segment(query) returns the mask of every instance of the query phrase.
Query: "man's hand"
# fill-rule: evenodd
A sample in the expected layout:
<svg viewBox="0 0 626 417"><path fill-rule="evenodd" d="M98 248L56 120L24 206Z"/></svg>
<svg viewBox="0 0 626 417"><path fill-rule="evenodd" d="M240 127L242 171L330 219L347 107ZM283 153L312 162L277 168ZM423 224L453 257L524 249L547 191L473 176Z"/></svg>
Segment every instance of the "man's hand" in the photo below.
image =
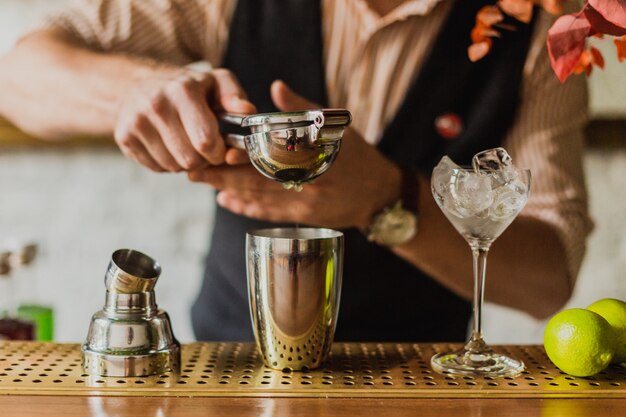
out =
<svg viewBox="0 0 626 417"><path fill-rule="evenodd" d="M246 95L234 75L228 70L218 69L208 73L194 71L187 69L163 69L162 71L144 78L121 100L114 136L119 147L126 156L156 172L172 172L187 171L210 165L219 165L225 162L226 147L219 131L218 121L213 109L222 109L227 112L246 114L253 113L257 110L247 99Z"/></svg>
<svg viewBox="0 0 626 417"><path fill-rule="evenodd" d="M372 215L385 206L393 202L400 194L400 171L395 165L362 139L353 129L347 129L342 142L341 150L333 166L313 183L304 184L302 192L286 190L278 183L265 178L250 165L211 167L190 172L189 176L192 181L205 182L220 190L217 199L218 204L232 212L254 218L278 222L288 222L338 228L357 227L366 229ZM271 92L272 98L278 109L282 111L292 111L319 108L293 92L282 81L277 81L272 84Z"/></svg>

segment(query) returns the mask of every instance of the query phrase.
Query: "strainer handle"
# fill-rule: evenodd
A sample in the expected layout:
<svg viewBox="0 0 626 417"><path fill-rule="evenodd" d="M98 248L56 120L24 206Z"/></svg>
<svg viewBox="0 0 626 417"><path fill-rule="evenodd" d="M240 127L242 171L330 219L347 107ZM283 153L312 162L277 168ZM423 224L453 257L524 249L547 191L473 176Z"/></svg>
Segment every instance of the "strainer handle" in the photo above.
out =
<svg viewBox="0 0 626 417"><path fill-rule="evenodd" d="M225 135L225 142L227 146L233 147L239 149L245 150L244 135L230 133ZM238 126L242 125L243 121L246 116L242 115L235 114L229 113L218 113L217 115L220 121L230 124Z"/></svg>
<svg viewBox="0 0 626 417"><path fill-rule="evenodd" d="M244 136L242 135L229 133L225 137L225 141L226 145L235 148L243 150L246 150L245 145Z"/></svg>
<svg viewBox="0 0 626 417"><path fill-rule="evenodd" d="M352 119L351 113L349 111L342 109L322 109L323 121L322 126L317 127L333 127L337 126L344 127L348 126L351 123ZM316 123L317 126L317 120Z"/></svg>
<svg viewBox="0 0 626 417"><path fill-rule="evenodd" d="M241 126L243 122L243 120L246 116L236 114L228 113L218 113L218 118L222 121L231 124L239 126Z"/></svg>

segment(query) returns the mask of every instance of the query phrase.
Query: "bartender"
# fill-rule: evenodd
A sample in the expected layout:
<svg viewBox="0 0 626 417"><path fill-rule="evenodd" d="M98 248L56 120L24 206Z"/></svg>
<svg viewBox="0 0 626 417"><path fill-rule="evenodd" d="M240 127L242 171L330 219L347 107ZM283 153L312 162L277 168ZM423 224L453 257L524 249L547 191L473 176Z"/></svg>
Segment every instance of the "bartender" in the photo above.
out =
<svg viewBox="0 0 626 417"><path fill-rule="evenodd" d="M552 18L537 11L531 24L516 23L516 30L505 32L485 59L471 64L466 53L477 10L491 1L418 0L85 0L74 3L26 36L0 62L0 114L26 131L43 138L58 139L78 134L111 135L125 155L154 172L186 172L191 180L205 183L216 190L218 209L202 288L191 312L198 340L253 340L248 309L244 259L245 231L280 223L336 228L345 232L345 264L342 297L336 339L354 341L463 341L466 335L473 287L471 259L466 243L443 216L430 194L429 173L443 154L464 165L480 150L503 145L518 166L532 170L533 186L529 204L492 249L486 299L543 318L562 307L572 293L590 229L581 159L587 100L584 78L572 78L562 87L551 71L544 39ZM225 147L214 109L237 113L303 110L321 107L348 108L354 121L345 134L340 155L329 171L298 194L256 173L243 152ZM390 215L405 218L399 236L385 226Z"/></svg>

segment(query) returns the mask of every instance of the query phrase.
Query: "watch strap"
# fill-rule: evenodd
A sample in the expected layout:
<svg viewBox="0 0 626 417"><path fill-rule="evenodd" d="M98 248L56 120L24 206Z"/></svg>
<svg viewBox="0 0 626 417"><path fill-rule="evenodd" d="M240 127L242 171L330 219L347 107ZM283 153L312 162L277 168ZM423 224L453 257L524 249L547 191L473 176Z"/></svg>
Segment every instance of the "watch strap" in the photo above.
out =
<svg viewBox="0 0 626 417"><path fill-rule="evenodd" d="M418 213L419 195L419 184L416 171L413 169L400 166L401 176L401 189L400 200L402 203L402 207L416 214Z"/></svg>

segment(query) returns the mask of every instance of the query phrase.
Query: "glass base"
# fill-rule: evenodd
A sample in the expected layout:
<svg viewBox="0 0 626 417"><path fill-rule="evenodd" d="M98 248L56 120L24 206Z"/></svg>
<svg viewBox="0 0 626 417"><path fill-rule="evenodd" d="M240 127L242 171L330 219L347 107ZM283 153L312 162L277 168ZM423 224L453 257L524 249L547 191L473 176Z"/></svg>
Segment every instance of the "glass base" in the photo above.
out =
<svg viewBox="0 0 626 417"><path fill-rule="evenodd" d="M440 373L480 376L499 377L514 377L520 374L525 368L524 363L520 360L501 354L490 351L484 352L471 351L465 348L459 351L439 353L431 358L431 365L434 370Z"/></svg>

